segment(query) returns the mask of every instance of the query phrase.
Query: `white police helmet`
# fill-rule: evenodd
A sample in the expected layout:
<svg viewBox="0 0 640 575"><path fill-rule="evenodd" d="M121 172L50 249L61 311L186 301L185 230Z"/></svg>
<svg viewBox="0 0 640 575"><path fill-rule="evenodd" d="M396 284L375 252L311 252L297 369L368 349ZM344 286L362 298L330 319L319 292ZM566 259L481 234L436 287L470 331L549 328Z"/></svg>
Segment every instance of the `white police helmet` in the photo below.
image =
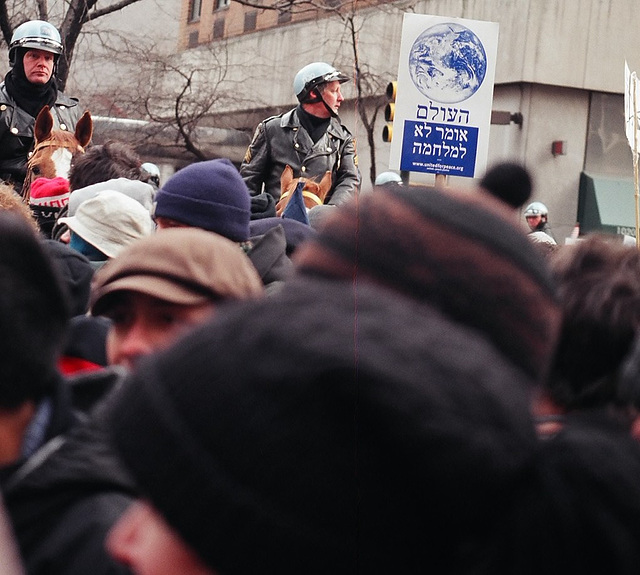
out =
<svg viewBox="0 0 640 575"><path fill-rule="evenodd" d="M396 173L391 171L387 171L378 175L375 180L374 185L377 186L381 186L386 184L390 184L403 185L402 178Z"/></svg>
<svg viewBox="0 0 640 575"><path fill-rule="evenodd" d="M9 60L12 67L15 63L15 55L18 48L38 49L50 52L58 56L63 52L63 46L59 31L51 24L45 21L39 20L32 20L24 23L17 27L12 36L9 46Z"/></svg>
<svg viewBox="0 0 640 575"><path fill-rule="evenodd" d="M315 62L305 66L298 72L294 78L293 85L294 92L300 103L319 101L319 99L311 97L311 93L313 89L324 83L335 81L342 83L349 81L349 77L337 70L329 64L324 62Z"/></svg>
<svg viewBox="0 0 640 575"><path fill-rule="evenodd" d="M141 169L147 173L149 177L149 181L153 182L155 185L160 186L160 171L157 165L150 162L146 162L141 164Z"/></svg>
<svg viewBox="0 0 640 575"><path fill-rule="evenodd" d="M540 215L544 217L548 216L548 209L543 203L535 201L528 205L524 212L524 217Z"/></svg>

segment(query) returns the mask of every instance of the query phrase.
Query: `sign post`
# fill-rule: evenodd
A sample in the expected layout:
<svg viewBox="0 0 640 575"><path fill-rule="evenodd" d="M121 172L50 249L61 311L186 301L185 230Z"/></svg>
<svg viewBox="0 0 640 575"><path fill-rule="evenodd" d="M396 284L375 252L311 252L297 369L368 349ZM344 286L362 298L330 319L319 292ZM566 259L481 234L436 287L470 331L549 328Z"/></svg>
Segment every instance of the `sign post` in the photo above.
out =
<svg viewBox="0 0 640 575"><path fill-rule="evenodd" d="M635 230L636 242L636 247L640 250L640 198L639 185L638 162L638 143L639 138L638 131L638 80L636 72L631 73L628 66L627 62L625 62L625 109L626 135L632 152L634 173L634 190L635 220L636 226Z"/></svg>
<svg viewBox="0 0 640 575"><path fill-rule="evenodd" d="M486 168L498 34L498 23L405 13L401 45L390 160L391 167L402 171L436 173L436 187L440 187L448 175L476 177L484 173Z"/></svg>

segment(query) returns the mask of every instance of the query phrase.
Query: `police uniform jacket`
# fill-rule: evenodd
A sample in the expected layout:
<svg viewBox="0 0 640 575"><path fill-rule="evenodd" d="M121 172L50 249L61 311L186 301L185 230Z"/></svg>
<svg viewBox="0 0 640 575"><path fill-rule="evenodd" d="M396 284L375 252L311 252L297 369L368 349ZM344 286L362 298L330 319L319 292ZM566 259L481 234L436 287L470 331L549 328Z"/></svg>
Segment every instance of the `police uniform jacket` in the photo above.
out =
<svg viewBox="0 0 640 575"><path fill-rule="evenodd" d="M32 148L34 141L34 132L35 118L19 107L15 100L8 94L4 81L0 85L0 178L6 181L10 180L20 182L24 180L26 173L26 166L29 152ZM54 129L63 129L74 130L75 126L81 115L77 99L69 97L59 91L52 112L54 120Z"/></svg>
<svg viewBox="0 0 640 575"><path fill-rule="evenodd" d="M273 197L277 203L281 195L280 178L286 165L291 166L295 177L322 177L326 171L332 171L332 186L324 203L337 205L345 202L356 193L360 185L360 175L357 164L357 157L354 138L335 116L331 118L328 128L321 138L315 143L301 123L298 114L298 107L286 113L269 118L259 124L239 171L253 196L260 194L264 183L264 191Z"/></svg>

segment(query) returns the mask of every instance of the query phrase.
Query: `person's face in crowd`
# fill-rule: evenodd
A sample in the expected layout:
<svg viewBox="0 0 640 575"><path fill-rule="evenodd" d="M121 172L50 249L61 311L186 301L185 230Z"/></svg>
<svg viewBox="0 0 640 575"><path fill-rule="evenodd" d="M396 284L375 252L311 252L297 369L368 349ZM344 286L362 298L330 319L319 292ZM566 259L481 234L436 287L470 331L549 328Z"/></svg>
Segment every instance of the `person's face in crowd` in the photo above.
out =
<svg viewBox="0 0 640 575"><path fill-rule="evenodd" d="M542 216L540 215L534 215L530 216L527 216L526 219L531 231L535 231L542 221Z"/></svg>
<svg viewBox="0 0 640 575"><path fill-rule="evenodd" d="M116 560L126 565L137 575L172 575L178 573L182 575L215 575L214 571L205 566L199 558L151 505L143 501L137 501L131 505L110 531L106 541L107 550Z"/></svg>
<svg viewBox="0 0 640 575"><path fill-rule="evenodd" d="M106 344L107 357L109 365L121 365L129 369L133 368L139 359L155 351L169 347L178 337L193 327L203 322L213 314L216 305L212 302L196 305L184 305L172 303L149 295L131 291L120 292L106 315L113 321L108 333Z"/></svg>
<svg viewBox="0 0 640 575"><path fill-rule="evenodd" d="M47 51L36 49L31 49L26 51L23 60L23 64L25 75L28 81L34 84L46 84L52 76L55 62L55 57L53 53Z"/></svg>
<svg viewBox="0 0 640 575"><path fill-rule="evenodd" d="M173 219L161 216L155 218L155 222L158 230L164 229L175 228L179 228L190 227L188 225Z"/></svg>

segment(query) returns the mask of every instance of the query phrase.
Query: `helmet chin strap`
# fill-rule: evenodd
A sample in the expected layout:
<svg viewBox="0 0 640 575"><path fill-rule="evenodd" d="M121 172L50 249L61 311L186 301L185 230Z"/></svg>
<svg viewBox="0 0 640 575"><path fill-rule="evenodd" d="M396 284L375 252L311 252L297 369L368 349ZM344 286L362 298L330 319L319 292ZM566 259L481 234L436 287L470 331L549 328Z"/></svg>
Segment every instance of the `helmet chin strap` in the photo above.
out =
<svg viewBox="0 0 640 575"><path fill-rule="evenodd" d="M338 116L329 106L329 104L327 104L322 96L322 92L317 88L315 90L316 94L318 94L319 101L322 102L329 113L333 118L337 118Z"/></svg>
<svg viewBox="0 0 640 575"><path fill-rule="evenodd" d="M324 99L325 98L320 98L325 107L332 117L337 118L338 118L338 114L328 105Z"/></svg>
<svg viewBox="0 0 640 575"><path fill-rule="evenodd" d="M316 87L312 92L318 95L309 101L309 103L317 103L321 102L332 117L337 118L339 117L337 113L328 105L324 99L320 90Z"/></svg>

